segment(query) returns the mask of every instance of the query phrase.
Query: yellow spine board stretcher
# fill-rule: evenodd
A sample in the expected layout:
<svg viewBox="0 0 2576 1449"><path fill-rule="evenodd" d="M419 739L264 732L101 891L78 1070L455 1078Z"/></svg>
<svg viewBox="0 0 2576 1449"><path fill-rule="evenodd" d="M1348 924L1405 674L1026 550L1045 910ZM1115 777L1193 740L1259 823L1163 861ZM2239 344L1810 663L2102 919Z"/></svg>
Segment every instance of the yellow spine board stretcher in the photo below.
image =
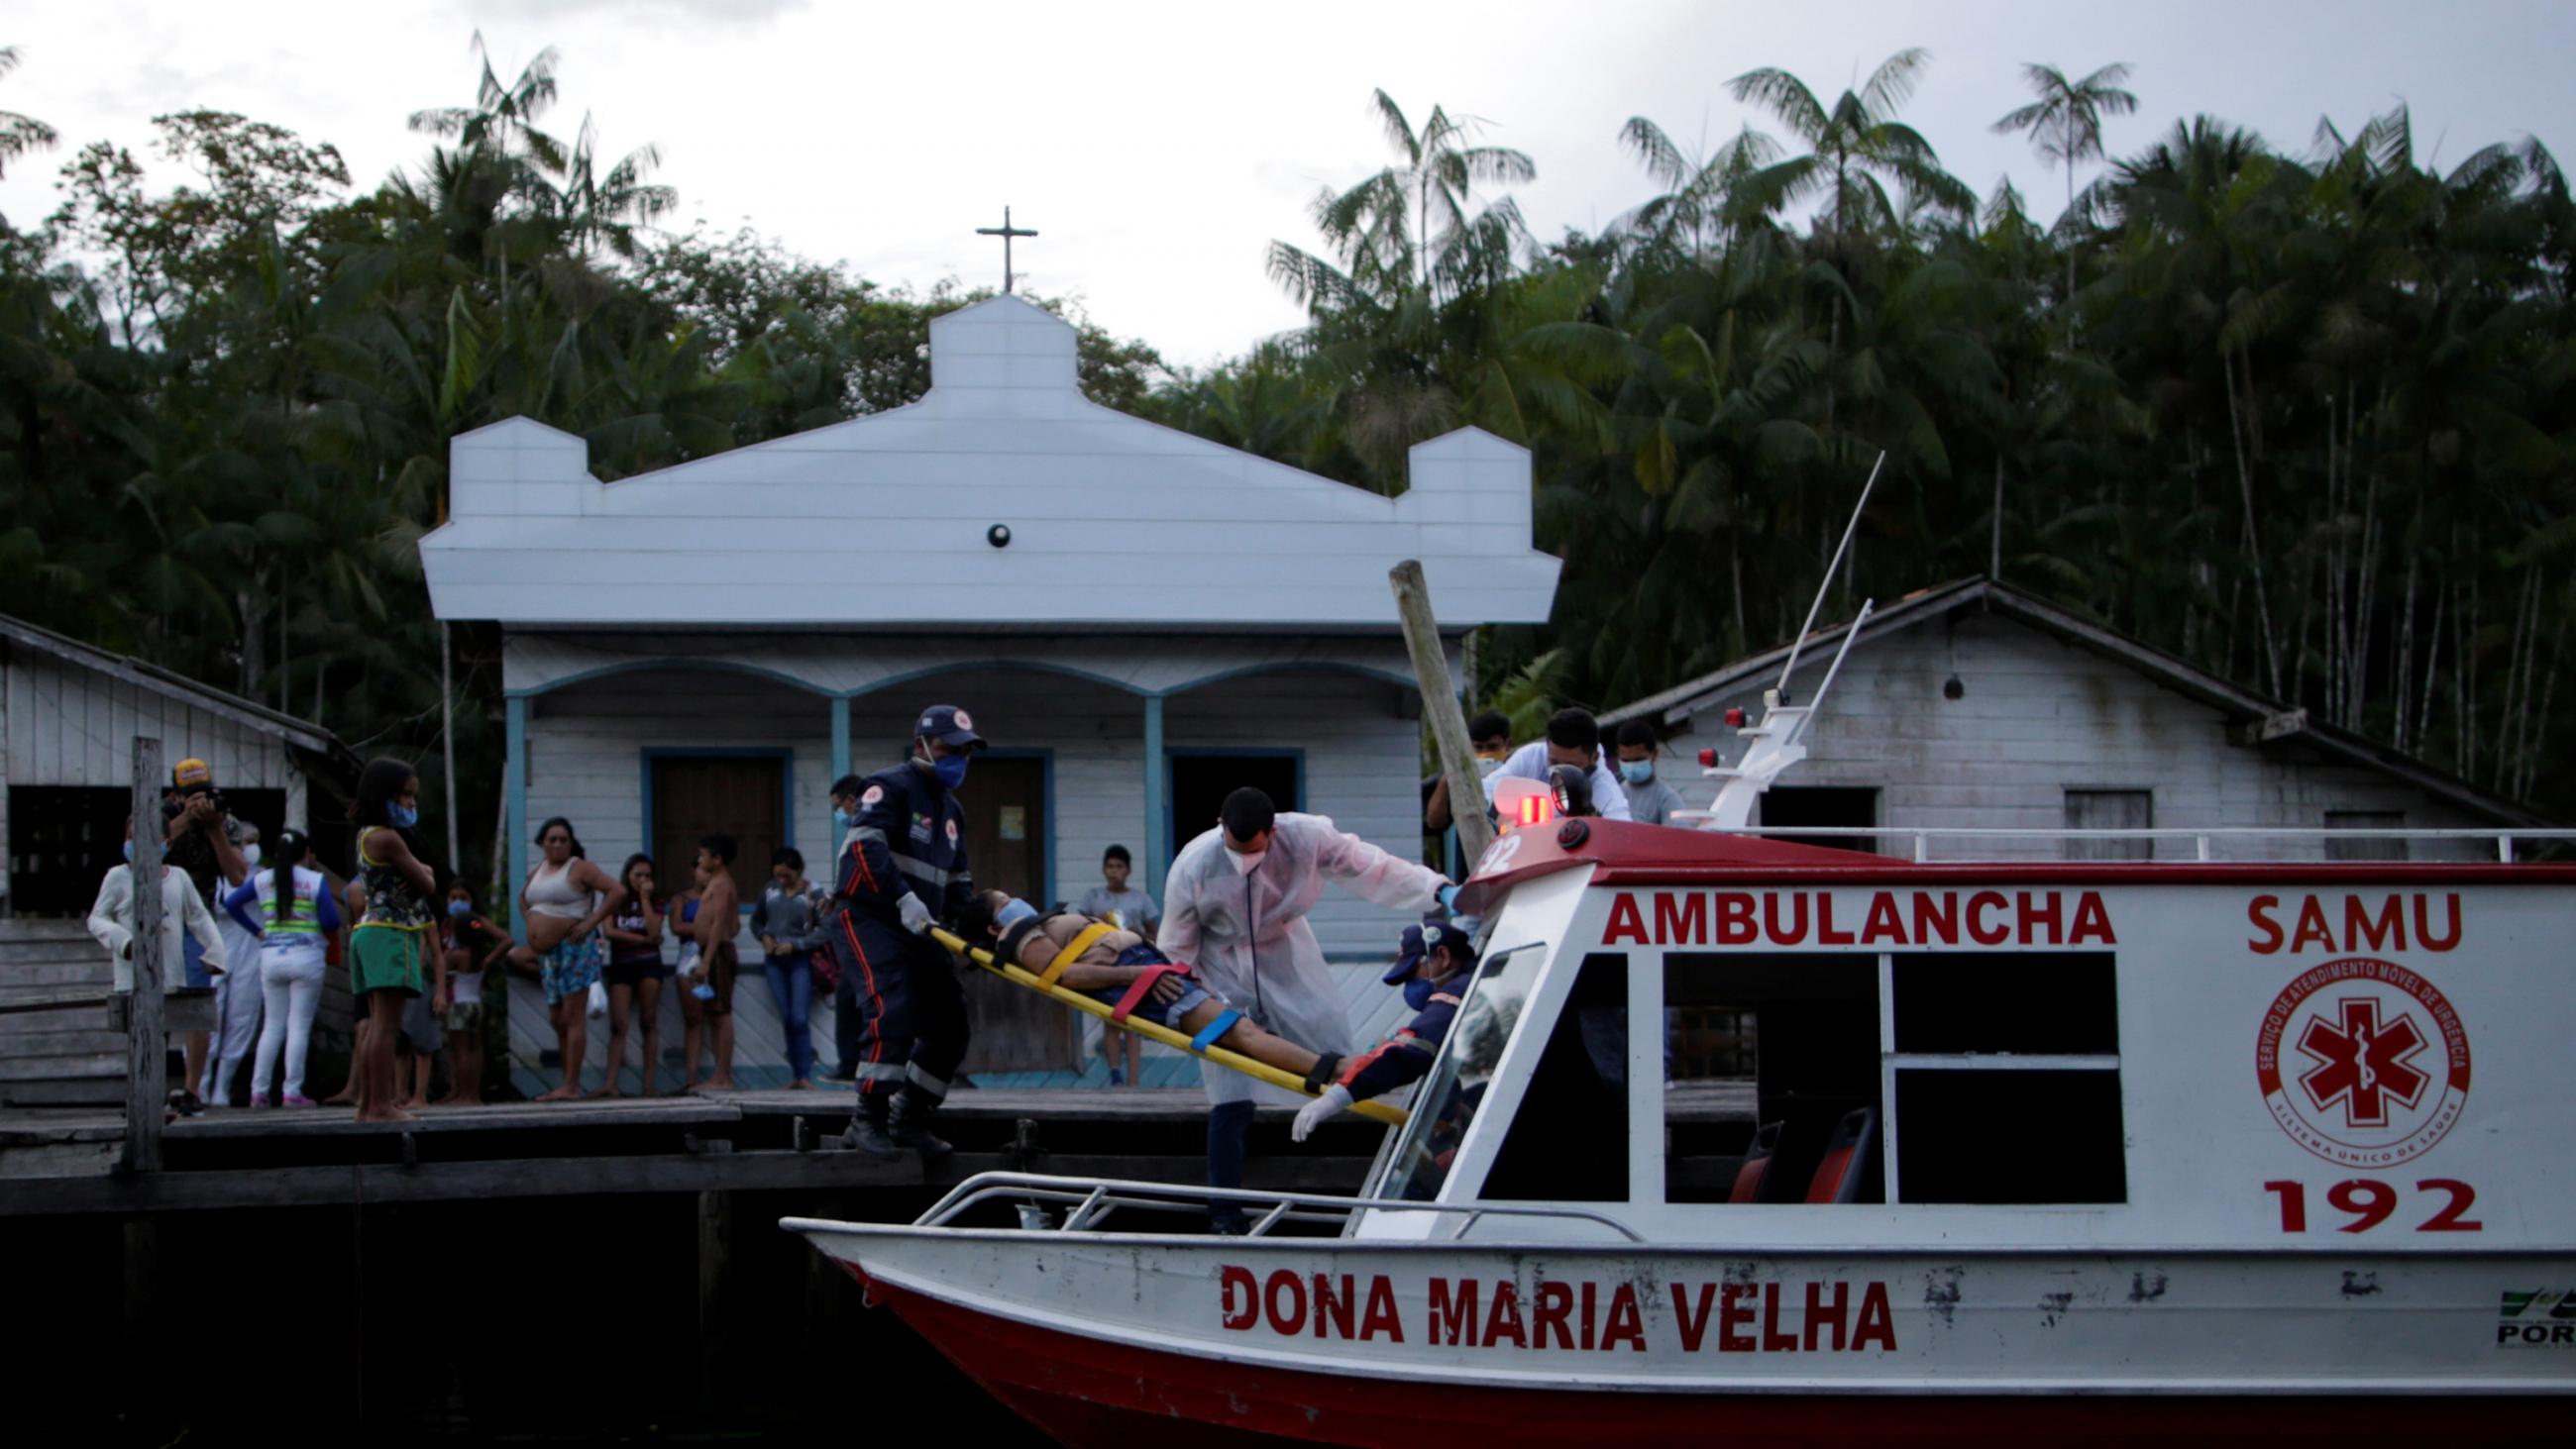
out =
<svg viewBox="0 0 2576 1449"><path fill-rule="evenodd" d="M933 927L928 934L946 949L980 967L1015 984L1049 996L1074 1009L1100 1018L1105 1022L1278 1087L1307 1096L1302 1081L1290 1073L1219 1046L1194 1051L1189 1035L1131 1016L1122 1021L1113 1020L1113 1008L1090 997L1046 981L1016 965L1000 962L987 950L972 947L946 930ZM1402 1125L1408 1120L1405 1110L1374 1099L1354 1103L1348 1111L1393 1125Z"/></svg>

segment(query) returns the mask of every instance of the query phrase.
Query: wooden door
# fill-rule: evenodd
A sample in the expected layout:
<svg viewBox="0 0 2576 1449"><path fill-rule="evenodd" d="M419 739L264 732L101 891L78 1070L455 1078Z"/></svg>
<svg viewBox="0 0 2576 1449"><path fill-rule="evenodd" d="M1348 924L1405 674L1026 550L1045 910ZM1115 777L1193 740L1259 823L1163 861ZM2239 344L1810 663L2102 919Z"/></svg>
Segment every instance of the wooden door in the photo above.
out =
<svg viewBox="0 0 2576 1449"><path fill-rule="evenodd" d="M1046 877L1046 847L1053 826L1046 813L1046 766L1042 759L978 756L958 797L964 810L969 864L978 889L999 888L1046 910L1051 904ZM979 971L970 971L965 980L974 1035L966 1065L968 1071L1064 1070L1074 1065L1077 1026L1071 1009Z"/></svg>
<svg viewBox="0 0 2576 1449"><path fill-rule="evenodd" d="M738 848L731 872L746 904L757 902L769 874L771 856L785 839L784 761L776 757L679 757L655 758L652 771L651 846L658 889L673 895L688 887L701 836L715 831L733 835ZM596 863L613 876L621 862L606 859Z"/></svg>

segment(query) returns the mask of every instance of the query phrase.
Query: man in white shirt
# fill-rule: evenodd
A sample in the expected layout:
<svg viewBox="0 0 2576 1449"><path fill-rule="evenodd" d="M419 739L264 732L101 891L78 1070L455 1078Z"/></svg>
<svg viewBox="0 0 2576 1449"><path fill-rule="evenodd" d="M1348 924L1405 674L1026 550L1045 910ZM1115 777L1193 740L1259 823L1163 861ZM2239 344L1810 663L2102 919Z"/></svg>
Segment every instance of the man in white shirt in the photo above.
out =
<svg viewBox="0 0 2576 1449"><path fill-rule="evenodd" d="M225 966L225 941L194 882L184 871L165 864L161 868L161 906L159 964L165 987L183 975L186 945L191 939L201 947L203 970L220 976ZM115 992L130 993L134 988L133 948L138 924L132 864L132 819L128 819L125 851L128 861L107 871L87 921L88 930L110 954ZM176 1110L192 1113L199 1109L195 1094L183 1087L171 1093Z"/></svg>
<svg viewBox="0 0 2576 1449"><path fill-rule="evenodd" d="M1595 807L1604 819L1630 820L1627 797L1618 777L1604 761L1597 722L1589 712L1569 707L1551 716L1544 737L1514 751L1499 768L1486 775L1484 785L1489 806L1494 800L1499 781L1510 777L1546 783L1550 768L1561 765L1589 770Z"/></svg>

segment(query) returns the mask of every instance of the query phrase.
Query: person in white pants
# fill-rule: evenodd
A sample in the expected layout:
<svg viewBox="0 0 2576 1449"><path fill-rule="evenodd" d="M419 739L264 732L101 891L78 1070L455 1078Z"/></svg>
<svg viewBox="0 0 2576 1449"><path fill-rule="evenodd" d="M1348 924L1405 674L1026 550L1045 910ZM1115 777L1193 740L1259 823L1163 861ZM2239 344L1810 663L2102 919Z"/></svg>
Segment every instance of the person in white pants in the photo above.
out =
<svg viewBox="0 0 2576 1449"><path fill-rule="evenodd" d="M278 868L254 874L224 898L228 917L260 938L260 976L265 1018L259 1034L251 1084L252 1108L267 1108L282 1051L285 1069L282 1105L315 1106L302 1090L311 1026L321 996L329 936L340 928L342 916L328 879L316 868L308 838L291 829L281 835ZM287 889L280 894L280 874L286 877Z"/></svg>
<svg viewBox="0 0 2576 1449"><path fill-rule="evenodd" d="M244 929L228 911L215 920L225 942L227 959L236 964L215 981L213 1004L215 1028L207 1050L202 1080L190 1085L207 1107L230 1107L230 1091L259 1034L263 1008L262 957L258 934ZM256 829L245 825L241 850L246 868L255 871L263 857Z"/></svg>

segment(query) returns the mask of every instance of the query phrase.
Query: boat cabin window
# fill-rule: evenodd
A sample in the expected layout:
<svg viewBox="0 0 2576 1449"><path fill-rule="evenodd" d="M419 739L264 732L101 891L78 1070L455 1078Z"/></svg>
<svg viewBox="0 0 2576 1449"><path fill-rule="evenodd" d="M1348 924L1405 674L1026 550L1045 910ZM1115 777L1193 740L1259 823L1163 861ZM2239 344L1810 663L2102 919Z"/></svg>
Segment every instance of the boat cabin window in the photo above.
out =
<svg viewBox="0 0 2576 1449"><path fill-rule="evenodd" d="M1622 953L1596 953L1585 958L1527 1084L1480 1196L1495 1200L1604 1202L1628 1200L1628 958Z"/></svg>
<svg viewBox="0 0 2576 1449"><path fill-rule="evenodd" d="M1439 1195L1460 1144L1490 1088L1498 1064L1525 1009L1551 949L1544 944L1532 944L1493 954L1482 963L1464 998L1441 1055L1415 1094L1407 1123L1398 1138L1379 1196L1411 1201L1432 1201Z"/></svg>
<svg viewBox="0 0 2576 1449"><path fill-rule="evenodd" d="M2126 1201L2124 1127L2120 1092L2117 996L2113 956L2108 953L1945 954L1889 955L1885 969L1892 1003L1886 1070L1893 1110L1887 1136L1892 1149L1891 1199L1911 1203L2038 1204L2116 1203Z"/></svg>
<svg viewBox="0 0 2576 1449"><path fill-rule="evenodd" d="M1672 1203L1843 1203L2092 1204L2127 1200L2115 961L2110 953L1781 954L1676 952L1666 955L1665 1201ZM1709 1023L1733 1024L1722 1036Z"/></svg>
<svg viewBox="0 0 2576 1449"><path fill-rule="evenodd" d="M1883 1086L1878 954L1669 953L1665 959L1667 1058L1665 1197L1671 1203L1802 1202L1822 1190L1826 1201L1883 1201L1878 1153L1858 1139L1864 1130L1875 1139ZM1712 1021L1732 1024L1732 1042L1707 1028Z"/></svg>

